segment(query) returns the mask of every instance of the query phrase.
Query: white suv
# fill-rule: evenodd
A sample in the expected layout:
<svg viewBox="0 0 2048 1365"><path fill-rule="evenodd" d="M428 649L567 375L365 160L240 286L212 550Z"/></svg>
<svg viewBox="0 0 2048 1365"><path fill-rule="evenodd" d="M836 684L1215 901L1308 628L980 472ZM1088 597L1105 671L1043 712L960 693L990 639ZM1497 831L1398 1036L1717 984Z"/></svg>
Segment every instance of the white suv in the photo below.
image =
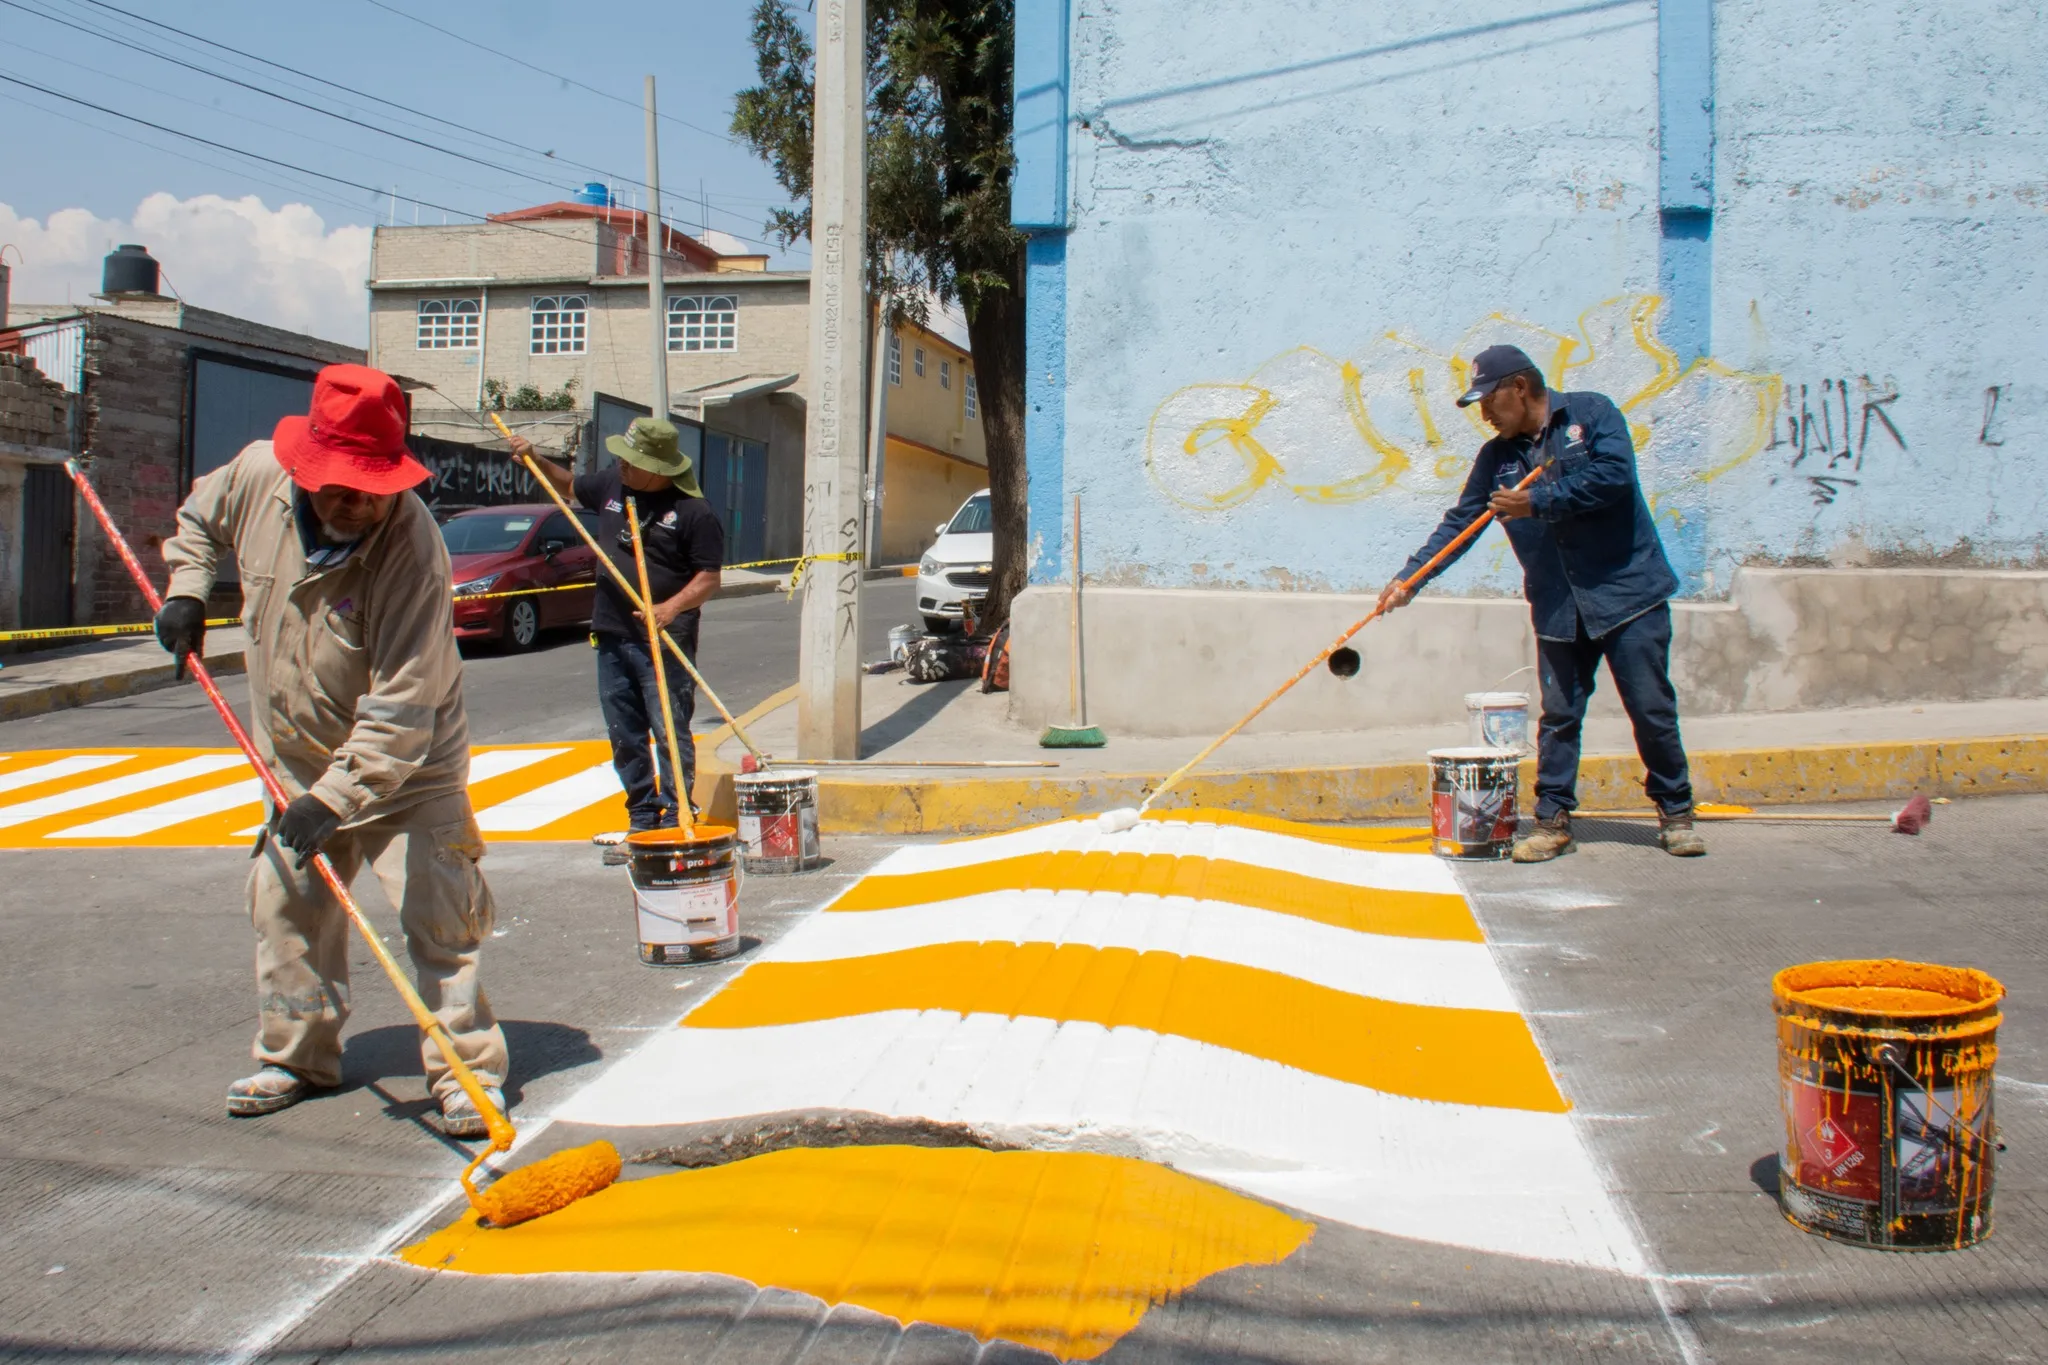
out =
<svg viewBox="0 0 2048 1365"><path fill-rule="evenodd" d="M938 540L920 559L918 579L919 608L930 631L943 632L958 628L962 618L962 602L985 598L992 581L992 522L988 489L971 495L948 521L937 526Z"/></svg>

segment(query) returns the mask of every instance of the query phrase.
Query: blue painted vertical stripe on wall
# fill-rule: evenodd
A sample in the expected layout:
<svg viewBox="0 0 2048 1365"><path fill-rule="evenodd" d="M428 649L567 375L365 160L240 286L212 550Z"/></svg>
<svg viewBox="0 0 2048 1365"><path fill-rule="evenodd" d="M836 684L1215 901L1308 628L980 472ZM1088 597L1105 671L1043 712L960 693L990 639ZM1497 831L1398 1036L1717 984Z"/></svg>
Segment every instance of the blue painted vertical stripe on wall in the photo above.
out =
<svg viewBox="0 0 2048 1365"><path fill-rule="evenodd" d="M1033 547L1028 580L1033 584L1058 583L1063 577L1065 400L1066 390L1066 233L1035 234L1028 243L1026 265L1027 320L1026 325L1025 439L1028 481L1029 544Z"/></svg>
<svg viewBox="0 0 2048 1365"><path fill-rule="evenodd" d="M1667 303L1657 329L1662 340L1674 350L1682 366L1711 353L1712 259L1712 215L1707 211L1667 211L1661 215L1659 254L1659 291Z"/></svg>
<svg viewBox="0 0 2048 1365"><path fill-rule="evenodd" d="M1659 331L1684 365L1711 353L1713 185L1714 136L1712 0L1658 0L1659 113L1660 117L1659 207L1660 211L1659 290L1667 302Z"/></svg>
<svg viewBox="0 0 2048 1365"><path fill-rule="evenodd" d="M1068 94L1068 0L1016 0L1013 67L1013 119L1012 224L1021 228L1060 229L1066 228L1066 153Z"/></svg>

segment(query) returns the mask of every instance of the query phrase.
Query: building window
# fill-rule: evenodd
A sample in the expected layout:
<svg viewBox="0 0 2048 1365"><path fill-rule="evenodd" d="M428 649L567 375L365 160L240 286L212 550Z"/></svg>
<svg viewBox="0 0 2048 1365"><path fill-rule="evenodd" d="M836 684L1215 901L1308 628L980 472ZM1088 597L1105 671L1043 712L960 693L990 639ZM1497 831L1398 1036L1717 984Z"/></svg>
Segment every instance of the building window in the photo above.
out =
<svg viewBox="0 0 2048 1365"><path fill-rule="evenodd" d="M965 416L969 421L978 420L978 391L976 377L971 373L964 375L964 398Z"/></svg>
<svg viewBox="0 0 2048 1365"><path fill-rule="evenodd" d="M720 295L716 296L671 296L667 303L667 348L673 352L729 352L737 350L736 331L737 300L735 296Z"/></svg>
<svg viewBox="0 0 2048 1365"><path fill-rule="evenodd" d="M480 343L480 305L477 299L423 299L418 302L416 340L416 349L476 349Z"/></svg>
<svg viewBox="0 0 2048 1365"><path fill-rule="evenodd" d="M913 355L913 362L914 372L917 377L924 377L926 372L926 361L924 347L915 347Z"/></svg>
<svg viewBox="0 0 2048 1365"><path fill-rule="evenodd" d="M951 372L950 361L941 360L939 367L939 380L942 389L950 390Z"/></svg>
<svg viewBox="0 0 2048 1365"><path fill-rule="evenodd" d="M900 386L902 382L902 350L900 334L890 333L887 355L887 372L889 382L893 385Z"/></svg>
<svg viewBox="0 0 2048 1365"><path fill-rule="evenodd" d="M588 296L580 294L554 296L535 296L531 310L531 353L539 355L566 354L582 354L586 348Z"/></svg>

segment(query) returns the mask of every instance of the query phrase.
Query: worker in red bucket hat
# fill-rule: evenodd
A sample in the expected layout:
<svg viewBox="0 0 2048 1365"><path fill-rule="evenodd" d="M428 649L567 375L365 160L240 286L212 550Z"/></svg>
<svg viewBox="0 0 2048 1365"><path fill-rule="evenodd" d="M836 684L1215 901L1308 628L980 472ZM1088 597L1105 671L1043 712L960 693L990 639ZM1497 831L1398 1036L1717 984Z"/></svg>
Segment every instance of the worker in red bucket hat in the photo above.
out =
<svg viewBox="0 0 2048 1365"><path fill-rule="evenodd" d="M390 375L360 365L333 365L317 375L309 416L283 418L270 441L251 442L227 465L196 481L163 552L173 574L155 631L180 664L203 647L205 609L223 554L232 550L240 573L255 743L295 799L272 815L259 840L246 890L257 939L258 1071L228 1087L228 1113L245 1117L275 1112L341 1082L341 1031L349 1010L348 920L309 864L314 852L326 852L345 882L370 865L399 914L421 993L501 1109L508 1048L479 981L479 955L494 923L494 900L478 865L485 850L468 796L469 744L461 663L452 629L452 577L444 542L427 505L410 491L430 475L407 451L408 403ZM422 1062L450 1137L483 1138L486 1122L458 1086L436 1047L422 1037Z"/></svg>

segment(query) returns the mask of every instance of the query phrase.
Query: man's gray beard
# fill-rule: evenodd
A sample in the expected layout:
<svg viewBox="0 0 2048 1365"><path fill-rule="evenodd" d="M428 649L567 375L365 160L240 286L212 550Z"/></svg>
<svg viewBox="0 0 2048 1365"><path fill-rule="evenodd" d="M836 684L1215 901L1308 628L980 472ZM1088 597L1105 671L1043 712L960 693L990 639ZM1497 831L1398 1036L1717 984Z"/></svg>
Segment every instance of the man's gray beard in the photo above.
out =
<svg viewBox="0 0 2048 1365"><path fill-rule="evenodd" d="M359 538L359 536L344 534L322 519L319 523L319 533L322 540L326 543L332 545L346 545Z"/></svg>

